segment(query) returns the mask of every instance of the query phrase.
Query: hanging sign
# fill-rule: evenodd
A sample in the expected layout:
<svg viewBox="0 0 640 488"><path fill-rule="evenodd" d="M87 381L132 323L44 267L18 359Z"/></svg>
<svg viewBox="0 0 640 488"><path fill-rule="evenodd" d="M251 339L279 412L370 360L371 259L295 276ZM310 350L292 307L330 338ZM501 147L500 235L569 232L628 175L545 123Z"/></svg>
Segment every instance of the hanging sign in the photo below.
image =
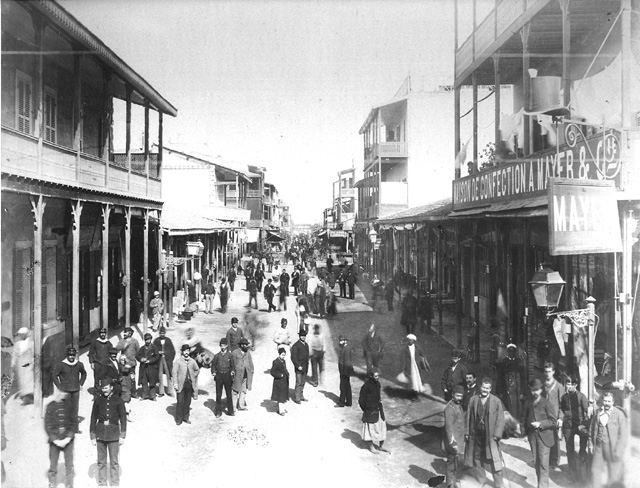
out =
<svg viewBox="0 0 640 488"><path fill-rule="evenodd" d="M598 253L622 252L620 225L615 187L613 181L593 181L557 178L549 178L548 201L549 247L551 255L568 255Z"/></svg>

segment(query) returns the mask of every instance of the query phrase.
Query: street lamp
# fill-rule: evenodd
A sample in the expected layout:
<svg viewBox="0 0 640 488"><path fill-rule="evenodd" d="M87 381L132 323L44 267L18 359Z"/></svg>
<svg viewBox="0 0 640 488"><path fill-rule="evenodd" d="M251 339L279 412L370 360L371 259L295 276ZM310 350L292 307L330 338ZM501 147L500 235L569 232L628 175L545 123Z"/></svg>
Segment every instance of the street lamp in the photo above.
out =
<svg viewBox="0 0 640 488"><path fill-rule="evenodd" d="M370 239L371 243L375 243L377 241L378 235L375 229L375 228L372 227L368 234Z"/></svg>
<svg viewBox="0 0 640 488"><path fill-rule="evenodd" d="M531 285L535 300L538 307L543 307L548 309L553 308L557 308L558 306L565 282L557 271L553 271L548 263L540 264L540 269L535 273L532 279L529 283Z"/></svg>
<svg viewBox="0 0 640 488"><path fill-rule="evenodd" d="M202 256L204 250L204 246L201 241L189 241L187 242L186 243L187 249L187 253L189 256L193 256L200 257Z"/></svg>

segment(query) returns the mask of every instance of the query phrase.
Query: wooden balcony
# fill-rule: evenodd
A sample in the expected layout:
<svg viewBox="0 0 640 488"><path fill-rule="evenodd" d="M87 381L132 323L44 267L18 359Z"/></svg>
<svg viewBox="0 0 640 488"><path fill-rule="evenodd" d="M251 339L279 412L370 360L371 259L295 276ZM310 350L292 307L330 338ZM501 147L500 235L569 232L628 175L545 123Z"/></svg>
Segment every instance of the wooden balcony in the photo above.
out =
<svg viewBox="0 0 640 488"><path fill-rule="evenodd" d="M364 157L365 167L379 157L384 158L404 158L408 157L408 145L404 142L383 142L375 144L369 148L365 148Z"/></svg>
<svg viewBox="0 0 640 488"><path fill-rule="evenodd" d="M140 161L138 155L132 158L131 172L123 166L120 158L110 163L102 159L61 146L45 142L42 146L42 157L40 162L38 155L38 142L37 138L3 127L1 140L2 148L2 173L87 190L106 192L125 197L135 197L161 201L161 182L158 176L157 155L153 155L154 164L150 160L151 174L146 174L146 163Z"/></svg>

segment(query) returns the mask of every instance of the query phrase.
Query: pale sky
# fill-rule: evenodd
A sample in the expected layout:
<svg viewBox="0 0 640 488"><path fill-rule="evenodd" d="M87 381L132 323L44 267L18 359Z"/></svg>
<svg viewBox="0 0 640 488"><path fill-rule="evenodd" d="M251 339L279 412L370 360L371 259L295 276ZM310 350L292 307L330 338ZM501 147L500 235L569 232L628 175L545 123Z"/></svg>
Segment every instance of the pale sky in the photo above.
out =
<svg viewBox="0 0 640 488"><path fill-rule="evenodd" d="M320 222L323 209L331 206L332 186L337 172L353 165L363 168L363 141L358 131L373 106L390 100L409 74L413 89L433 89L453 81L453 0L357 1L248 0L237 1L185 0L58 0L178 109L178 118L165 117L165 141L238 162L266 166L268 181L276 185L282 198L290 205L295 223Z"/></svg>

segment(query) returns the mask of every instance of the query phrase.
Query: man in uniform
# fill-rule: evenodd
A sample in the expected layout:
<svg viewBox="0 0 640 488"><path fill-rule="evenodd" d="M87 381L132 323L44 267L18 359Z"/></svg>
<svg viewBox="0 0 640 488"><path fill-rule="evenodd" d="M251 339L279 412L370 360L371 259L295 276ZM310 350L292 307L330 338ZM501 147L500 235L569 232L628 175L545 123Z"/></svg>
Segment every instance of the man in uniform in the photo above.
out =
<svg viewBox="0 0 640 488"><path fill-rule="evenodd" d="M73 346L69 346L66 350L67 355L65 359L55 365L53 371L53 382L58 389L63 392L69 393L69 401L71 405L71 416L76 422L78 421L79 401L79 396L85 382L87 375L84 365L77 359L77 349ZM74 433L81 433L76 425L74 429Z"/></svg>
<svg viewBox="0 0 640 488"><path fill-rule="evenodd" d="M57 488L57 475L60 452L64 452L65 464L65 488L73 488L74 476L74 435L77 429L77 407L73 406L69 392L58 389L48 398L49 402L46 406L45 417L45 430L48 437L50 466L48 473L49 488Z"/></svg>
<svg viewBox="0 0 640 488"><path fill-rule="evenodd" d="M444 413L445 422L444 429L444 444L447 455L447 488L459 487L459 483L458 479L460 471L464 449L464 443L467 426L465 419L465 413L462 407L462 402L464 394L464 387L457 385L452 388L452 400L445 406Z"/></svg>
<svg viewBox="0 0 640 488"><path fill-rule="evenodd" d="M547 488L549 484L549 463L550 449L555 443L555 438L554 431L557 425L556 415L556 410L550 402L542 396L543 385L539 379L535 378L530 381L529 386L532 398L525 411L524 424L533 456L538 483L537 488Z"/></svg>
<svg viewBox="0 0 640 488"><path fill-rule="evenodd" d="M232 392L233 406L238 410L243 411L247 410L246 396L248 391L252 390L252 384L254 372L254 366L251 354L249 350L249 341L243 337L239 342L239 348L233 351L232 355L234 367L234 374L232 386Z"/></svg>
<svg viewBox="0 0 640 488"><path fill-rule="evenodd" d="M517 346L510 342L507 346L507 356L500 361L497 366L497 375L496 394L503 402L506 410L510 412L513 417L520 421L522 420L525 380L525 370L524 365L521 359L517 357Z"/></svg>
<svg viewBox="0 0 640 488"><path fill-rule="evenodd" d="M291 360L293 364L295 373L295 384L294 397L293 401L299 405L302 401L307 401L303 394L306 376L308 371L309 359L310 353L309 346L306 342L306 337L307 333L304 329L299 332L299 340L291 346Z"/></svg>
<svg viewBox="0 0 640 488"><path fill-rule="evenodd" d="M222 390L225 390L227 405L227 414L230 416L235 416L232 395L232 386L233 376L235 375L233 358L231 353L227 349L228 342L226 338L222 338L219 343L221 350L214 357L211 366L211 372L214 378L216 389L216 395L215 416L220 418L222 411Z"/></svg>
<svg viewBox="0 0 640 488"><path fill-rule="evenodd" d="M99 393L98 383L101 377L101 369L109 360L109 350L112 346L110 342L107 338L107 329L102 327L99 331L99 337L92 342L89 349L88 357L94 376L94 387L96 391L95 394L98 395Z"/></svg>
<svg viewBox="0 0 640 488"><path fill-rule="evenodd" d="M119 447L125 442L127 422L124 401L118 396L114 394L110 378L103 378L100 382L101 395L95 398L92 409L90 427L90 437L93 445L97 447L98 486L107 486L107 456L110 463L109 477L111 486L119 486Z"/></svg>
<svg viewBox="0 0 640 488"><path fill-rule="evenodd" d="M461 352L457 349L454 348L451 352L451 364L444 369L441 384L443 391L445 401L450 401L452 399L454 386L459 386L464 387L466 379L467 369L465 365L460 363L461 357Z"/></svg>

